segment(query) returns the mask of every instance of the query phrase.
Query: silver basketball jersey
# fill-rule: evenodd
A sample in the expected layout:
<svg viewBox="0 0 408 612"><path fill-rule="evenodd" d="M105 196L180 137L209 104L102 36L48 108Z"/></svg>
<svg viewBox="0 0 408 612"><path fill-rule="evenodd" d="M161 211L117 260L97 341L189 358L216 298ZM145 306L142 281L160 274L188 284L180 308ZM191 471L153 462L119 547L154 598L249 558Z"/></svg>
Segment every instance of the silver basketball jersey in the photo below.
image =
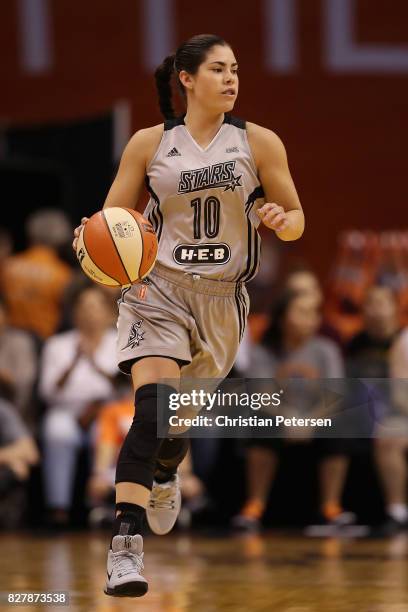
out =
<svg viewBox="0 0 408 612"><path fill-rule="evenodd" d="M151 197L144 212L156 231L159 243L158 261L169 268L197 274L203 277L221 280L246 282L255 276L259 265L260 239L257 229L260 221L255 212L264 202L264 193L257 174L247 137L245 121L225 114L224 121L215 137L205 149L199 146L186 128L183 117L165 122L163 136L155 155L147 168L146 185Z"/></svg>

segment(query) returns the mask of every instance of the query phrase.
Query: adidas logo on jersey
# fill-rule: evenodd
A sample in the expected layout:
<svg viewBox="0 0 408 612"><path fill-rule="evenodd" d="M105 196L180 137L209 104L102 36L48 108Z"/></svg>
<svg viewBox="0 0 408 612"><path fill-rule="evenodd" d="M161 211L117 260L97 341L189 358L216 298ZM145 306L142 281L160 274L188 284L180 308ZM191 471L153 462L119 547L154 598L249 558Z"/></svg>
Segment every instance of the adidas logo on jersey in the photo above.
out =
<svg viewBox="0 0 408 612"><path fill-rule="evenodd" d="M166 156L169 157L177 156L181 156L181 153L176 149L178 148L174 147L168 152Z"/></svg>
<svg viewBox="0 0 408 612"><path fill-rule="evenodd" d="M239 152L239 151L238 147L234 146L235 147L231 147L226 149L226 153L230 153Z"/></svg>

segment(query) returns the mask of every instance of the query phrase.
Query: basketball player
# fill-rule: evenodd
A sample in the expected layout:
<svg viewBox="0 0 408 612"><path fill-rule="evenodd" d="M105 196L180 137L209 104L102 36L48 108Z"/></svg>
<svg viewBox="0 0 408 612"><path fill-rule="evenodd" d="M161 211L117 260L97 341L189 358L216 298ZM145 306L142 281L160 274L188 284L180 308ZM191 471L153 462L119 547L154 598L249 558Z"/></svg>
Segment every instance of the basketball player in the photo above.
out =
<svg viewBox="0 0 408 612"><path fill-rule="evenodd" d="M259 264L260 242L257 227L261 221L284 241L297 240L304 230L304 216L288 167L284 145L272 131L229 115L238 95L238 66L233 50L223 39L213 35L198 35L182 44L174 55L165 58L155 74L160 108L166 122L137 132L125 148L118 172L104 205L134 208L144 182L151 196L144 213L153 225L159 242L157 262L147 281L124 290L119 308L118 331L118 363L123 371L131 374L135 392L135 417L119 456L116 474L116 517L108 560L107 594L117 596L141 596L147 591L147 580L142 576L143 542L141 533L145 513L153 533L164 534L171 530L181 509L177 467L187 453L187 441L182 438L159 440L157 436L157 398L174 392L176 388L160 383L164 379L178 380L180 376L202 378L224 378L232 367L245 327L249 304L245 283L255 276ZM171 97L171 81L174 76L186 104L186 114L175 119Z"/></svg>

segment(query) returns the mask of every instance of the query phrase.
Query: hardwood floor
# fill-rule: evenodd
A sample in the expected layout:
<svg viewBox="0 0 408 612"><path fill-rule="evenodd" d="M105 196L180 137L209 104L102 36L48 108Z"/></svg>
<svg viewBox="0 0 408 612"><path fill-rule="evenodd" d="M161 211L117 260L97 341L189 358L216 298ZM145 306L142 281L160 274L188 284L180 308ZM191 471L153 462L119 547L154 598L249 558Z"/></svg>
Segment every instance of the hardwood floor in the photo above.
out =
<svg viewBox="0 0 408 612"><path fill-rule="evenodd" d="M107 534L78 534L42 537L25 534L2 534L0 538L2 554L0 560L1 591L70 591L69 608L58 606L22 606L0 605L0 610L62 610L103 612L136 610L142 612L216 612L220 611L249 612L273 611L278 612L406 612L408 608L408 535L403 535L389 541L372 541L314 540L273 535L238 538L203 538L177 535L145 538L145 574L149 581L149 592L145 597L136 599L107 597L103 592L106 567Z"/></svg>

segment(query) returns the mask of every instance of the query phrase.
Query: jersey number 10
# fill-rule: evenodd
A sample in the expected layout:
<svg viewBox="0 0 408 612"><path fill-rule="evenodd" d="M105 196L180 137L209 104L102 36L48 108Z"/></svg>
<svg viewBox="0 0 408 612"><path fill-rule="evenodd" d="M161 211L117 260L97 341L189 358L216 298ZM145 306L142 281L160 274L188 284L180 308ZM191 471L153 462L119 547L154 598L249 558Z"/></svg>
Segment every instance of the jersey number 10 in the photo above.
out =
<svg viewBox="0 0 408 612"><path fill-rule="evenodd" d="M202 198L196 198L191 201L191 205L194 209L194 222L193 227L194 239L201 239L202 235L201 229L202 223L202 207L204 210L204 233L207 238L215 238L219 232L220 216L220 201L214 196L210 196L205 199L203 207L202 206Z"/></svg>

